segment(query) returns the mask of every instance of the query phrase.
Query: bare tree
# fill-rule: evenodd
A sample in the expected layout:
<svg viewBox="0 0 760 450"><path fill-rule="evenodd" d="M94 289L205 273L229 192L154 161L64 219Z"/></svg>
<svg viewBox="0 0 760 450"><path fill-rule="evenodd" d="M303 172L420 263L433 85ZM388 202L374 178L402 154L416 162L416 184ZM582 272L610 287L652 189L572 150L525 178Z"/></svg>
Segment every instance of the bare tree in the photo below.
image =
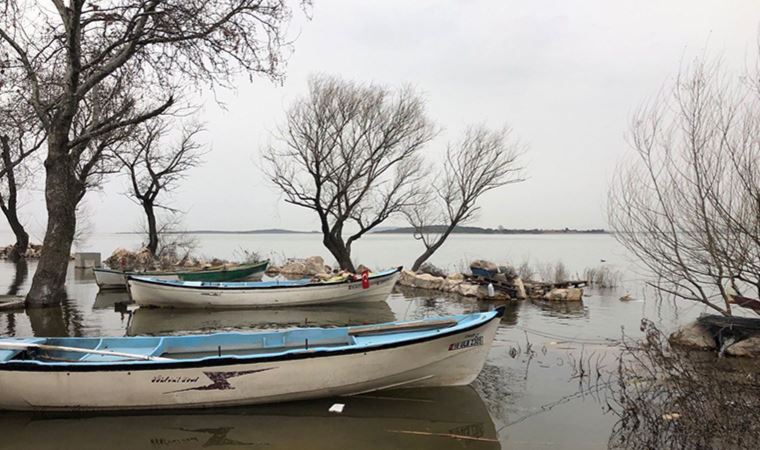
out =
<svg viewBox="0 0 760 450"><path fill-rule="evenodd" d="M434 127L425 115L423 100L409 88L393 90L380 86L355 83L328 76L315 76L309 80L309 95L295 101L287 111L286 120L279 133L279 145L271 147L264 152L267 174L272 183L283 192L286 202L313 210L319 217L324 244L344 270L355 271L351 256L351 245L370 230L419 200L419 184L425 173L419 154L420 150L434 135Z"/></svg>
<svg viewBox="0 0 760 450"><path fill-rule="evenodd" d="M119 140L118 134L132 126L163 114L175 103L175 95L185 88L204 84L208 86L230 85L236 74L263 74L275 80L282 79L282 49L290 44L283 41L282 26L291 16L284 0L114 0L96 3L83 0L54 0L51 8L38 2L6 0L0 4L0 54L2 69L24 80L23 98L30 104L47 135L46 178L45 191L48 219L42 254L27 299L29 306L44 306L57 303L65 296L65 276L76 226L76 207L93 180L112 171L102 163L110 144ZM139 87L141 92L137 96L131 87Z"/></svg>
<svg viewBox="0 0 760 450"><path fill-rule="evenodd" d="M437 251L456 227L473 219L481 207L477 206L478 200L484 193L505 185L522 181L522 167L518 165L518 158L523 152L523 146L511 136L511 129L489 130L484 126L468 127L459 143L448 146L444 165L440 173L434 177L428 197L425 201L413 205L405 211L408 222L414 229L414 237L424 244L425 250L415 261L411 269L415 271Z"/></svg>
<svg viewBox="0 0 760 450"><path fill-rule="evenodd" d="M172 191L177 187L177 183L185 177L187 172L201 163L201 146L196 140L198 134L203 131L202 126L197 124L186 126L178 143L174 146L166 144L165 139L170 129L168 123L159 118L139 125L136 136L126 144L126 151L119 151L117 155L131 184L131 190L129 197L134 199L142 207L146 217L148 240L147 250L156 257L159 244L159 229L156 216L156 209L162 209L173 213L178 211L158 201L158 196Z"/></svg>
<svg viewBox="0 0 760 450"><path fill-rule="evenodd" d="M18 192L31 177L36 166L31 160L31 156L42 147L45 141L44 132L39 128L32 111L23 104L17 97L0 87L0 147L0 177L2 181L0 188L0 208L5 216L8 223L15 236L15 242L9 256L11 260L16 261L25 257L29 244L29 235L19 217L18 212Z"/></svg>
<svg viewBox="0 0 760 450"><path fill-rule="evenodd" d="M618 240L640 259L653 275L652 285L664 293L701 303L725 315L731 315L734 296L754 292L754 296L760 296L760 144L760 104L756 92L738 78L732 79L722 72L718 63L707 64L698 62L680 73L674 85L636 114L630 128L630 141L636 160L619 167L609 193L609 220Z"/></svg>

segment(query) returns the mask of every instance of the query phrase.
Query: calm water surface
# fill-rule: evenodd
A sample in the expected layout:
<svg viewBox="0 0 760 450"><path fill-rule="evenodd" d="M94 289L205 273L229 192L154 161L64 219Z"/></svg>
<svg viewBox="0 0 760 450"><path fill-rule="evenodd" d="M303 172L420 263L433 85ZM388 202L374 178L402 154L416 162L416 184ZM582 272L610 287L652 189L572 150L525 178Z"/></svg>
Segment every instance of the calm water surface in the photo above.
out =
<svg viewBox="0 0 760 450"><path fill-rule="evenodd" d="M606 264L625 273L623 284L617 289L587 289L583 304L553 304L529 301L509 303L486 366L473 387L399 391L348 398L259 407L172 414L83 416L79 417L0 414L0 449L107 448L117 449L146 448L425 448L436 449L557 448L578 449L605 448L617 417L605 412L606 380L578 374L594 372L588 366L614 369L622 334L638 337L641 317L649 318L668 330L700 313L703 309L644 301L640 278L622 250L610 236L491 236L455 235L432 261L453 271L478 257L501 263L529 261L535 264L562 261L570 273L582 273L584 268ZM387 302L368 305L250 311L175 311L122 307L128 297L125 292L99 292L90 271L69 269L68 279L69 300L59 309L0 314L0 334L7 336L40 336L147 335L283 328L307 325L334 326L392 321L489 309L494 303L397 287ZM199 254L232 259L240 249L254 250L279 262L287 256L322 255L330 263L317 235L206 235L198 237ZM378 235L364 238L356 250L356 260L375 268L411 263L419 249L409 235ZM0 291L25 293L35 266L30 262L27 276L13 264L0 263ZM109 254L116 246L135 247L139 240L133 235L98 235L79 248ZM336 401L347 404L342 415L330 414L327 409ZM627 292L634 296L634 301L623 302L618 299Z"/></svg>

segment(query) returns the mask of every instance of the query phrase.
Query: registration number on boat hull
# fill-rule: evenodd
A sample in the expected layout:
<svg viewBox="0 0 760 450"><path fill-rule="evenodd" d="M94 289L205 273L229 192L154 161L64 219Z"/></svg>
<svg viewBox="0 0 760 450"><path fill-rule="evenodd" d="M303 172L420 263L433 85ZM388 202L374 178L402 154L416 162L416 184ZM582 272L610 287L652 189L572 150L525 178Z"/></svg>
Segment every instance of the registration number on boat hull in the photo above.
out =
<svg viewBox="0 0 760 450"><path fill-rule="evenodd" d="M478 334L474 335L469 335L464 337L466 338L462 341L450 344L448 350L451 351L457 350L484 345L484 339L483 335Z"/></svg>

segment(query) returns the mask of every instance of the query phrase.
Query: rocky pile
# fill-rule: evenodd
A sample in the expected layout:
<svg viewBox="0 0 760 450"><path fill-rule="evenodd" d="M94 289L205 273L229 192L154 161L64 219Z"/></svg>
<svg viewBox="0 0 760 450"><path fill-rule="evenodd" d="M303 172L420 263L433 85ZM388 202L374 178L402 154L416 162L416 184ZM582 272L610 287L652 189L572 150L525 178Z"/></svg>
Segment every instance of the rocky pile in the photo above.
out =
<svg viewBox="0 0 760 450"><path fill-rule="evenodd" d="M681 327L671 334L668 340L671 346L681 349L707 351L718 351L722 354L740 357L750 357L755 358L760 357L760 318L728 317L712 315L704 315L695 321Z"/></svg>
<svg viewBox="0 0 760 450"><path fill-rule="evenodd" d="M319 256L311 256L306 258L290 258L281 266L270 265L267 270L267 274L299 275L314 276L329 274L332 272L332 268L324 263L324 259Z"/></svg>
<svg viewBox="0 0 760 450"><path fill-rule="evenodd" d="M476 297L483 298L487 296L487 290L481 291L480 286L466 282L463 275L459 274L455 274L444 277L439 277L426 273L416 273L410 270L403 270L398 283L403 286L429 290L433 290L447 292L469 297Z"/></svg>
<svg viewBox="0 0 760 450"><path fill-rule="evenodd" d="M39 259L41 255L42 245L30 244L27 249L25 256L26 259ZM15 245L9 245L4 247L0 247L0 259L9 259Z"/></svg>
<svg viewBox="0 0 760 450"><path fill-rule="evenodd" d="M193 268L214 267L229 263L229 261L216 258L209 260L205 260L186 256L181 259L170 255L166 255L158 258L154 257L147 248L142 248L136 251L132 251L122 248L117 248L104 262L105 265L115 270L125 270L130 271L137 270L141 271L156 270L167 270L179 267Z"/></svg>
<svg viewBox="0 0 760 450"><path fill-rule="evenodd" d="M492 262L483 260L475 260L470 265L471 269L476 276L466 275L457 273L447 276L434 266L429 266L435 269L429 271L427 267L423 265L420 271L415 272L408 270L404 270L399 281L399 285L423 289L453 293L464 296L496 300L523 299L527 298L561 302L581 302L583 295L583 289L578 287L571 287L566 283L543 283L521 280L514 268L507 266L498 266Z"/></svg>

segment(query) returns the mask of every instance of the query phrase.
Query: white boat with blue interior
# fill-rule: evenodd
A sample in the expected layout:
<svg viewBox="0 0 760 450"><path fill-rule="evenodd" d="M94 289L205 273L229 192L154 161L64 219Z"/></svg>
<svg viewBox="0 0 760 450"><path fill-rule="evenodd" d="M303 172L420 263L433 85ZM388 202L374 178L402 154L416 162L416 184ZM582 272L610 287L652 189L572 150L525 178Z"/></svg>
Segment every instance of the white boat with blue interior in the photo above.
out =
<svg viewBox="0 0 760 450"><path fill-rule="evenodd" d="M141 306L187 308L251 308L316 305L377 301L384 301L391 292L400 275L401 267L368 275L363 281L359 276L352 276L331 281L315 281L308 278L297 280L277 280L254 282L210 282L166 280L148 277L130 276L127 281L130 294L135 303Z"/></svg>
<svg viewBox="0 0 760 450"><path fill-rule="evenodd" d="M23 410L119 410L217 407L269 403L341 395L349 395L384 389L469 384L482 369L504 309L405 322L337 328L298 328L285 331L154 337L64 338L0 338L0 409Z"/></svg>

